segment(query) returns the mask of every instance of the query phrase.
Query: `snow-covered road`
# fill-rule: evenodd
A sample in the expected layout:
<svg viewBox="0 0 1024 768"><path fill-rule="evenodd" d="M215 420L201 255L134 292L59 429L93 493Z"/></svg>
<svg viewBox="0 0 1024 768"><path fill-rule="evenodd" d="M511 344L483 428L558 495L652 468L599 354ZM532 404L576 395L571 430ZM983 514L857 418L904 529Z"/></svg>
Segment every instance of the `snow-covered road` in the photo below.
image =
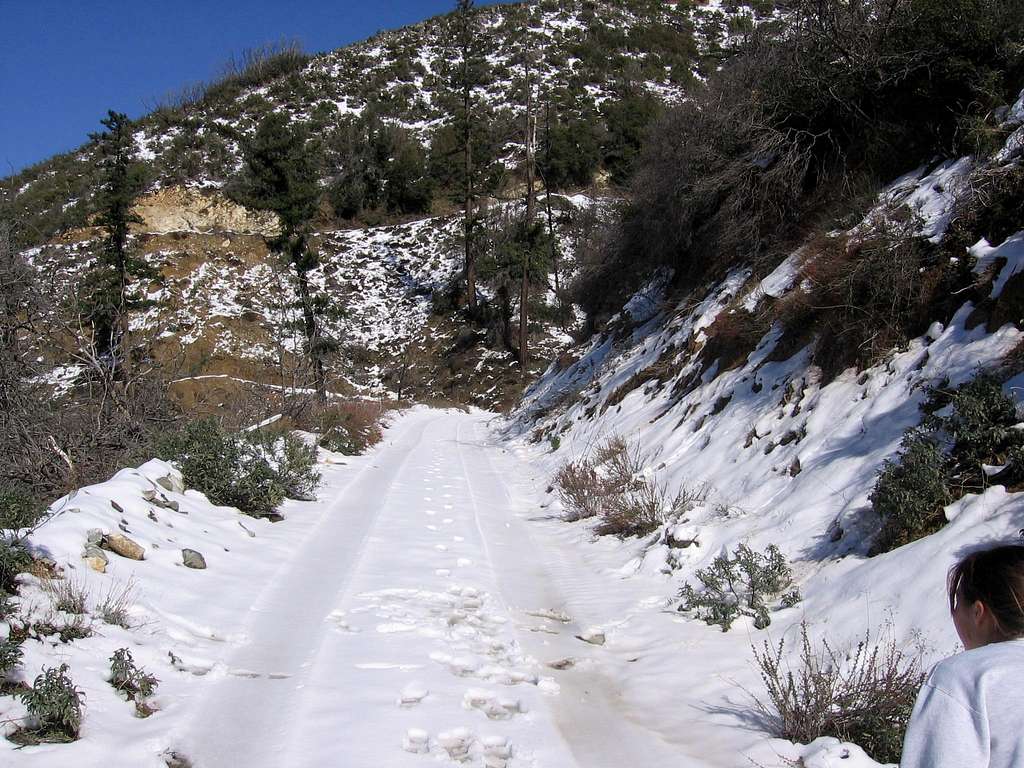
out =
<svg viewBox="0 0 1024 768"><path fill-rule="evenodd" d="M569 767L703 765L686 756L686 748L641 724L643 714L626 710L615 684L588 660L605 649L579 639L589 628L576 620L571 606L600 604L614 610L616 597L608 582L577 562L580 554L536 534L538 489L531 487L530 467L491 439L484 415L419 409L400 417L383 444L357 471L325 475L324 513L252 605L239 645L226 649L223 662L233 673L210 681L177 738L177 750L199 768L227 765L282 768L293 766L423 766L463 758L478 766Z"/></svg>

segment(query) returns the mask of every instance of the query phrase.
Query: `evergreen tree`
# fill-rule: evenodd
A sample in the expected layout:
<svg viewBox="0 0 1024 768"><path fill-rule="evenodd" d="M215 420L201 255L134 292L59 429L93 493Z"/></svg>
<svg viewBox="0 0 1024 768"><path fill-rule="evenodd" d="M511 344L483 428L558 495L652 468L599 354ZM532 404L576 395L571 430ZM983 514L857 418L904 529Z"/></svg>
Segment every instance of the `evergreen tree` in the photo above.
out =
<svg viewBox="0 0 1024 768"><path fill-rule="evenodd" d="M271 250L281 255L295 273L306 341L306 351L312 367L316 389L321 398L326 397L326 376L323 357L335 347L322 333L320 318L326 303L313 295L308 274L320 265L318 254L309 247L308 238L310 223L316 211L319 198L315 171L307 147L307 134L302 128L291 125L287 115L273 111L261 121L252 139L245 144L244 151L247 174L244 196L250 206L277 213L282 228L278 236L267 241Z"/></svg>
<svg viewBox="0 0 1024 768"><path fill-rule="evenodd" d="M448 44L452 65L447 75L448 92L446 96L451 117L450 125L458 143L461 166L462 187L458 195L464 207L464 276L468 306L472 313L476 313L476 263L479 244L474 242L479 223L475 220L480 171L488 166L491 159L474 154L474 145L479 143L478 135L487 129L482 123L484 110L474 90L487 83L489 72L486 57L486 42L473 0L457 0L449 32Z"/></svg>
<svg viewBox="0 0 1024 768"><path fill-rule="evenodd" d="M125 114L110 111L101 124L108 130L90 135L96 145L104 181L97 195L99 210L96 223L107 231L100 254L85 277L82 293L83 318L91 326L93 347L97 357L109 364L111 379L122 379L127 358L126 345L130 312L151 306L152 302L132 295L132 286L140 281L156 279L159 272L132 253L129 247L130 224L142 222L132 211L133 202L141 190L143 182L141 166L134 162L134 142L131 123Z"/></svg>

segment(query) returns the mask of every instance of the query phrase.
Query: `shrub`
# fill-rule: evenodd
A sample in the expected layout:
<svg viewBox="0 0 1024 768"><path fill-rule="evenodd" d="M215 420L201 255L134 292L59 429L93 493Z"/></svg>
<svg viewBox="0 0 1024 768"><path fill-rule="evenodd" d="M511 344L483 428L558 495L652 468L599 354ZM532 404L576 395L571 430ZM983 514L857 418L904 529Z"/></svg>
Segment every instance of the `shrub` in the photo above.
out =
<svg viewBox="0 0 1024 768"><path fill-rule="evenodd" d="M378 404L371 401L362 401L354 400L324 408L316 417L320 437L319 444L329 450L347 455L360 455L383 438L380 423L382 409Z"/></svg>
<svg viewBox="0 0 1024 768"><path fill-rule="evenodd" d="M767 700L755 697L757 708L773 722L773 735L801 743L808 743L821 736L829 736L858 744L880 763L896 763L900 759L904 733L924 677L919 654L909 654L898 646L892 634L879 645L873 644L869 633L850 654L837 654L825 640L819 650L812 649L805 623L801 628L801 652L795 671L783 662L785 640L773 647L766 640L761 651L754 647L753 653L767 691Z"/></svg>
<svg viewBox="0 0 1024 768"><path fill-rule="evenodd" d="M607 496L601 510L601 521L594 531L600 535L615 535L621 538L648 535L670 520L676 519L691 509L705 497L703 492L696 493L683 489L674 496L670 496L666 488L649 479L642 479L624 490Z"/></svg>
<svg viewBox="0 0 1024 768"><path fill-rule="evenodd" d="M715 558L710 567L697 570L695 575L702 585L699 590L688 583L681 588L679 595L683 601L678 610L692 612L708 624L721 626L723 632L728 631L739 616L752 616L755 628L764 629L771 624L767 603L792 584L792 573L781 551L774 545L769 545L763 553L752 550L746 544L740 544L731 557L726 552ZM790 606L798 600L798 594L790 593L786 601Z"/></svg>
<svg viewBox="0 0 1024 768"><path fill-rule="evenodd" d="M271 516L285 496L285 492L274 470L260 450L250 442L225 432L215 419L209 418L192 422L179 432L165 438L158 447L159 457L174 462L179 468L187 485L203 492L213 503L235 507L254 517Z"/></svg>
<svg viewBox="0 0 1024 768"><path fill-rule="evenodd" d="M0 481L0 529L16 530L32 526L39 520L45 510L45 506L33 495L28 487L20 483L6 482Z"/></svg>
<svg viewBox="0 0 1024 768"><path fill-rule="evenodd" d="M943 387L929 389L929 399L923 407L927 415L924 423L934 431L944 433L952 442L952 452L956 459L965 469L972 468L979 472L982 463L999 463L1004 459L1010 449L1024 445L1024 433L1014 427L1020 420L1014 399L1004 393L1000 382L991 375L982 374L948 393ZM939 409L943 409L946 415L938 416Z"/></svg>
<svg viewBox="0 0 1024 768"><path fill-rule="evenodd" d="M4 640L0 640L0 685L4 680L19 663L22 657L22 651L20 644L16 643L9 639Z"/></svg>
<svg viewBox="0 0 1024 768"><path fill-rule="evenodd" d="M600 502L604 495L605 484L590 461L585 460L568 462L562 465L557 472L554 479L559 498L565 510L565 519L572 521L593 517L600 511Z"/></svg>
<svg viewBox="0 0 1024 768"><path fill-rule="evenodd" d="M44 668L42 673L37 676L31 689L18 694L27 707L29 715L37 721L35 727L29 731L37 739L51 741L71 741L77 739L81 721L81 700L84 694L76 688L67 673L69 668L66 663L57 668Z"/></svg>
<svg viewBox="0 0 1024 768"><path fill-rule="evenodd" d="M29 568L32 562L31 556L23 539L0 535L0 590L11 592L15 591L16 584L15 577Z"/></svg>
<svg viewBox="0 0 1024 768"><path fill-rule="evenodd" d="M277 433L260 430L246 436L247 440L260 450L276 474L277 480L287 497L307 501L315 499L315 492L320 480L320 475L316 468L317 459L316 448L290 432Z"/></svg>
<svg viewBox="0 0 1024 768"><path fill-rule="evenodd" d="M921 426L908 431L904 437L900 456L883 464L870 498L874 512L880 516L882 525L872 547L872 553L885 552L936 531L946 524L942 509L968 490L983 490L990 481L982 465L1007 465L995 479L1000 482L1019 483L1024 477L1024 433L1015 428L1019 418L1015 401L1003 392L999 381L990 375L982 374L951 391L945 385L929 388L927 401L921 406L925 416Z"/></svg>
<svg viewBox="0 0 1024 768"><path fill-rule="evenodd" d="M901 455L895 460L887 461L880 472L873 491L869 497L873 510L882 518L882 527L873 544L873 551L886 552L937 530L944 524L943 507L954 500L948 485L953 471L950 460L931 436L919 431L911 431L904 437Z"/></svg>
<svg viewBox="0 0 1024 768"><path fill-rule="evenodd" d="M148 708L143 705L144 700L148 699L155 691L159 682L157 678L136 666L130 650L126 648L116 650L110 658L111 670L110 684L118 691L125 694L129 700L136 702L140 714L149 712Z"/></svg>

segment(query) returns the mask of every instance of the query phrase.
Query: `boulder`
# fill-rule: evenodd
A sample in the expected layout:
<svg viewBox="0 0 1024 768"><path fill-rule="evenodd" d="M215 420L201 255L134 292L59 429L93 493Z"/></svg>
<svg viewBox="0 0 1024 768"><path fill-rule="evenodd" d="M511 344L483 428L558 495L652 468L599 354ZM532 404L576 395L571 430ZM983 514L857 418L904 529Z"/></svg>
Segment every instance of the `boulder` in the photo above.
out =
<svg viewBox="0 0 1024 768"><path fill-rule="evenodd" d="M102 544L103 548L113 552L118 555L125 558L135 560L143 560L145 552L143 547L125 535L119 534L111 534L104 537Z"/></svg>
<svg viewBox="0 0 1024 768"><path fill-rule="evenodd" d="M186 548L182 550L183 563L186 567L194 569L206 569L207 565L204 556L197 551Z"/></svg>
<svg viewBox="0 0 1024 768"><path fill-rule="evenodd" d="M176 493L184 493L185 487L181 477L175 474L169 475L157 478L155 482L165 490Z"/></svg>

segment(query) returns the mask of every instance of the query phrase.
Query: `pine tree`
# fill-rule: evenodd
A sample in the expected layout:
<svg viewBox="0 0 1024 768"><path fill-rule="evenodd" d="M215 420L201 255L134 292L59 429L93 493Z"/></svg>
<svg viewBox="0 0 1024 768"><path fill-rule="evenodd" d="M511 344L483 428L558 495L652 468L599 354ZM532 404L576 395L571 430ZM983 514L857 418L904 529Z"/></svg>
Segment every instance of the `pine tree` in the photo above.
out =
<svg viewBox="0 0 1024 768"><path fill-rule="evenodd" d="M253 207L278 214L281 227L280 235L267 241L271 250L283 257L296 275L307 352L312 367L316 389L321 398L326 397L326 377L324 357L335 345L322 335L320 318L324 302L313 295L308 274L320 265L318 254L308 246L310 223L317 209L319 197L315 171L307 147L307 135L303 129L291 125L287 116L273 111L262 120L253 137L244 147L247 176L243 198Z"/></svg>
<svg viewBox="0 0 1024 768"><path fill-rule="evenodd" d="M111 380L124 378L124 367L127 361L127 340L130 312L152 306L152 301L133 295L132 288L138 281L158 279L159 272L132 253L129 246L130 224L143 221L131 209L142 187L142 169L134 160L134 142L131 123L125 114L110 111L101 123L107 130L90 136L96 143L100 166L104 173L104 181L97 195L99 210L95 223L106 230L102 251L85 277L82 289L82 305L84 318L91 328L93 349L98 360L107 361Z"/></svg>
<svg viewBox="0 0 1024 768"><path fill-rule="evenodd" d="M477 313L476 270L479 224L476 209L476 200L481 182L482 171L490 165L491 157L481 157L473 151L481 144L479 134L486 132L485 116L487 111L476 95L475 90L487 83L489 73L486 57L486 43L473 0L457 0L451 26L448 45L451 50L451 60L455 63L448 80L451 126L456 134L461 162L461 188L459 196L464 207L464 275L468 307L472 315Z"/></svg>

